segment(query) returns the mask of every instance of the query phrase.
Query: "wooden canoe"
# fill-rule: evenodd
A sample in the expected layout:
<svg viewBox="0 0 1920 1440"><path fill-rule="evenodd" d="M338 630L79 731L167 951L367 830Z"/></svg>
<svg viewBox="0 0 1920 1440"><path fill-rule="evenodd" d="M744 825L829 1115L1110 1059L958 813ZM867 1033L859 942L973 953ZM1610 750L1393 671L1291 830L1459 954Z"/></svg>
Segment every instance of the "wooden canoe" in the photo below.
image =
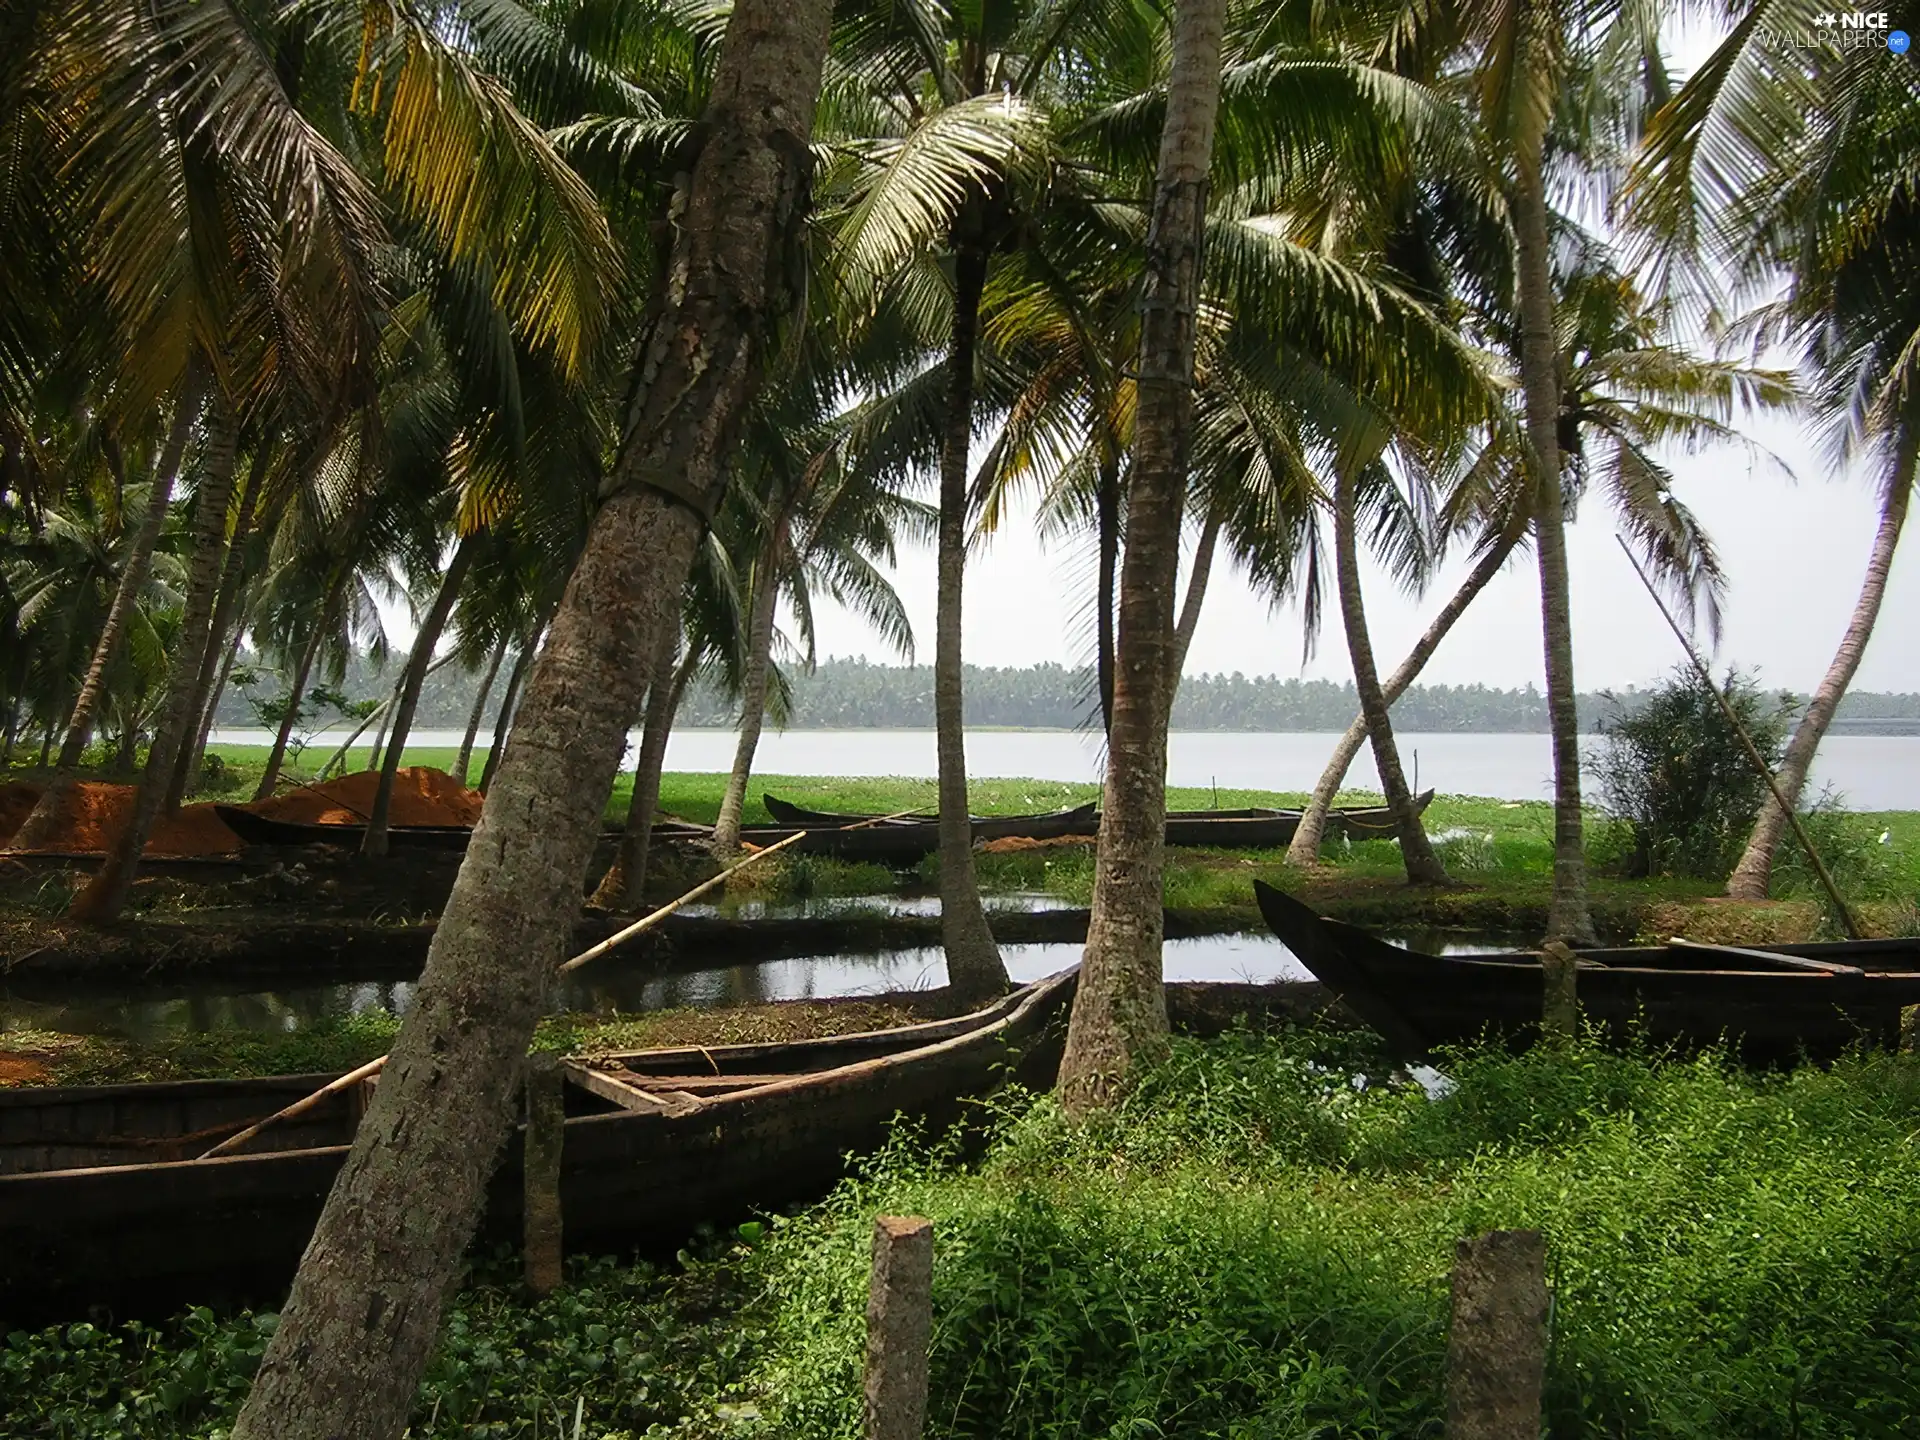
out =
<svg viewBox="0 0 1920 1440"><path fill-rule="evenodd" d="M858 829L848 827L859 822L856 816L845 825L826 826L783 824L743 828L742 841L762 848L793 835L798 830L804 837L791 848L801 853L898 866L910 866L939 850L939 826L937 820L889 820ZM1097 819L1091 804L1040 816L975 819L972 829L974 840L1015 835L1038 839L1096 833Z"/></svg>
<svg viewBox="0 0 1920 1440"><path fill-rule="evenodd" d="M1205 846L1221 848L1272 848L1290 843L1305 813L1295 809L1251 809L1207 811L1169 812L1166 821L1166 844L1170 846ZM1394 821L1390 810L1384 806L1333 807L1329 812L1324 833L1329 840L1343 836L1353 839L1394 838ZM1416 814L1423 814L1435 796L1429 789L1413 797Z"/></svg>
<svg viewBox="0 0 1920 1440"><path fill-rule="evenodd" d="M214 808L218 818L246 844L280 846L336 845L358 849L365 837L365 824L328 824L293 822L264 817L237 806L216 804ZM390 826L388 832L389 848L398 848L463 851L472 834L472 826Z"/></svg>
<svg viewBox="0 0 1920 1440"><path fill-rule="evenodd" d="M1581 949L1576 980L1581 1013L1618 1041L1639 1034L1657 1044L1691 1048L1727 1039L1753 1064L1790 1063L1798 1057L1828 1060L1856 1042L1887 1044L1897 1040L1902 1007L1920 1003L1920 939L1893 939L1741 948L1675 941L1666 946ZM1255 897L1270 928L1306 967L1357 1015L1409 1059L1492 1032L1524 1045L1537 1036L1544 997L1543 971L1537 953L1511 952L1440 956L1404 949L1351 925L1318 916L1310 907L1256 880Z"/></svg>
<svg viewBox="0 0 1920 1440"><path fill-rule="evenodd" d="M1012 837L1051 838L1068 834L1093 834L1097 826L1097 805L1091 802L1054 811L1005 816L970 816L972 836L976 840ZM907 817L889 820L878 814L849 813L811 810L766 794L762 801L778 827L837 829L880 821L888 831L938 824L937 817Z"/></svg>
<svg viewBox="0 0 1920 1440"><path fill-rule="evenodd" d="M654 1050L569 1063L561 1190L566 1239L575 1248L608 1252L679 1241L699 1225L822 1194L843 1171L847 1154L877 1148L897 1114L943 1126L959 1118L964 1104L1014 1077L1044 1087L1056 1068L1076 972L1068 970L967 1016L878 1032L790 1043ZM277 1298L292 1274L350 1143L366 1095L357 1086L262 1134L239 1155L194 1159L220 1139L320 1088L333 1076L307 1076L0 1092L0 1322L23 1323L101 1305L149 1313L219 1298ZM517 1134L495 1175L483 1234L506 1240L516 1236L522 1185Z"/></svg>

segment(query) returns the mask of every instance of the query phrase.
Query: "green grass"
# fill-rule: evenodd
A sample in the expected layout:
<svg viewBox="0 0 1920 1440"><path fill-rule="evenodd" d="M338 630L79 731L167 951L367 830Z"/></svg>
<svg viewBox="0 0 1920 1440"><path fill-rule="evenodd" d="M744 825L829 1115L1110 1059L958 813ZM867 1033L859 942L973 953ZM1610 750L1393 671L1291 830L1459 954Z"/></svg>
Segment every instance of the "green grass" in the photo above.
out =
<svg viewBox="0 0 1920 1440"><path fill-rule="evenodd" d="M993 1109L990 1146L971 1162L907 1133L815 1210L744 1230L671 1274L582 1261L557 1299L527 1304L504 1263L487 1264L453 1307L410 1430L417 1437L574 1435L685 1440L852 1440L858 1433L872 1216L921 1213L936 1226L929 1440L1182 1436L1202 1440L1441 1440L1449 1271L1455 1239L1495 1227L1539 1227L1546 1235L1554 1296L1545 1406L1551 1440L1602 1435L1648 1440L1888 1440L1920 1432L1920 1148L1920 1061L1883 1054L1782 1074L1744 1074L1714 1054L1680 1062L1592 1050L1460 1053L1445 1065L1455 1087L1440 1100L1390 1076L1363 1036L1307 1033L1178 1043L1112 1116L1070 1126L1050 1099L1013 1097ZM274 1320L197 1311L157 1328L76 1325L11 1335L0 1347L0 1406L20 1436L212 1440L230 1420Z"/></svg>

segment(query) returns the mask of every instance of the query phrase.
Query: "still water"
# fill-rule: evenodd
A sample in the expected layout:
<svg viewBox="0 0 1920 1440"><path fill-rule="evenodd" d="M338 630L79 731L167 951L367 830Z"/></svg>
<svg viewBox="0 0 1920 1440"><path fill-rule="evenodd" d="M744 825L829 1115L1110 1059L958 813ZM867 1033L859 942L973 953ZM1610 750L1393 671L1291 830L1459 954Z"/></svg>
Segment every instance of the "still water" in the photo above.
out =
<svg viewBox="0 0 1920 1440"><path fill-rule="evenodd" d="M559 1009L605 1016L676 1007L702 1008L763 1001L846 996L940 987L946 983L944 957L938 947L783 959L663 976L613 961L567 978L556 1001ZM404 1015L415 989L408 981L236 993L199 990L162 999L117 997L91 992L63 1000L29 999L0 994L0 1032L33 1027L69 1034L109 1034L148 1042L222 1028L282 1034L371 1009ZM1168 980L1266 981L1311 978L1303 966L1273 936L1225 935L1167 941L1164 968ZM1006 945L1001 950L1012 979L1022 984L1077 964L1082 946L1070 943Z"/></svg>
<svg viewBox="0 0 1920 1440"><path fill-rule="evenodd" d="M1397 735L1409 776L1417 767L1419 784L1445 793L1519 800L1551 798L1550 738L1543 734L1411 733ZM1169 783L1180 786L1310 791L1338 736L1319 733L1181 732L1169 737ZM936 773L935 737L931 730L795 731L764 733L755 761L762 774L933 777ZM1852 810L1920 810L1920 736L1833 736L1823 743L1813 772L1814 787L1831 786ZM1102 747L1096 734L1062 731L971 731L966 742L970 775L1098 782L1102 777ZM678 730L671 737L666 762L668 770L723 772L731 767L736 739L730 730ZM272 736L265 731L235 729L216 732L215 739L240 744L271 744ZM1378 787L1371 757L1364 749L1350 776L1354 787ZM456 748L461 738L456 731L422 731L412 744ZM323 736L313 746L322 754L331 751Z"/></svg>

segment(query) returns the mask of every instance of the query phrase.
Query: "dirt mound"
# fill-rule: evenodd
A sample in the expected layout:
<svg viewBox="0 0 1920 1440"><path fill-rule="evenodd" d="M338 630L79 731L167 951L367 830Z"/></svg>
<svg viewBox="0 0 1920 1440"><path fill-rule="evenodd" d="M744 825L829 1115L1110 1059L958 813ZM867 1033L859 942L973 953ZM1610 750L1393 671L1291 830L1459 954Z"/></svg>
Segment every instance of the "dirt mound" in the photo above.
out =
<svg viewBox="0 0 1920 1440"><path fill-rule="evenodd" d="M1094 843L1096 837L1089 835L1070 835L1064 836L1040 838L1009 836L983 842L977 847L982 853L1013 853L1063 847L1081 847Z"/></svg>
<svg viewBox="0 0 1920 1440"><path fill-rule="evenodd" d="M0 1087L42 1084L51 1078L51 1072L37 1060L21 1055L0 1051Z"/></svg>
<svg viewBox="0 0 1920 1440"><path fill-rule="evenodd" d="M40 849L58 853L103 853L121 832L131 814L137 787L85 781L72 784L61 812ZM176 815L157 819L144 852L149 855L187 857L234 853L243 848L240 839L220 821L210 804L185 805ZM0 844L9 840L39 799L40 787L17 782L0 789Z"/></svg>
<svg viewBox="0 0 1920 1440"><path fill-rule="evenodd" d="M389 817L391 825L470 826L478 822L484 797L458 783L447 772L427 767L404 767L396 773ZM266 818L305 824L363 824L372 811L379 775L374 771L352 773L321 785L298 788L244 807Z"/></svg>

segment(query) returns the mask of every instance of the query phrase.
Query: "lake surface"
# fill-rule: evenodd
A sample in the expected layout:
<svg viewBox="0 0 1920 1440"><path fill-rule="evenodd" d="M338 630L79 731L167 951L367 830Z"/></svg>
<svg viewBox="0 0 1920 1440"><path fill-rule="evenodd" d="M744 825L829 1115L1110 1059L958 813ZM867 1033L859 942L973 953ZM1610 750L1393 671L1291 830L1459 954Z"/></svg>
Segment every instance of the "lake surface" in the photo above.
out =
<svg viewBox="0 0 1920 1440"><path fill-rule="evenodd" d="M1409 776L1444 793L1520 800L1551 798L1551 742L1546 734L1408 733L1396 735ZM1322 733L1177 732L1170 737L1168 782L1178 786L1310 791L1338 737ZM931 777L937 773L935 739L932 730L796 730L764 734L755 761L762 774ZM1831 785L1852 810L1920 810L1920 736L1830 736L1823 744L1814 767L1814 788ZM1096 782L1103 777L1103 746L1097 734L1060 731L970 731L966 740L970 775ZM708 772L730 770L735 744L732 731L691 729L672 734L666 760L668 770ZM1364 748L1349 777L1354 787L1379 787L1370 753ZM273 737L263 730L218 730L214 738L231 743L269 745ZM456 748L462 736L453 731L421 731L412 743ZM340 741L320 738L311 747L324 757ZM629 764L638 733L630 737Z"/></svg>

